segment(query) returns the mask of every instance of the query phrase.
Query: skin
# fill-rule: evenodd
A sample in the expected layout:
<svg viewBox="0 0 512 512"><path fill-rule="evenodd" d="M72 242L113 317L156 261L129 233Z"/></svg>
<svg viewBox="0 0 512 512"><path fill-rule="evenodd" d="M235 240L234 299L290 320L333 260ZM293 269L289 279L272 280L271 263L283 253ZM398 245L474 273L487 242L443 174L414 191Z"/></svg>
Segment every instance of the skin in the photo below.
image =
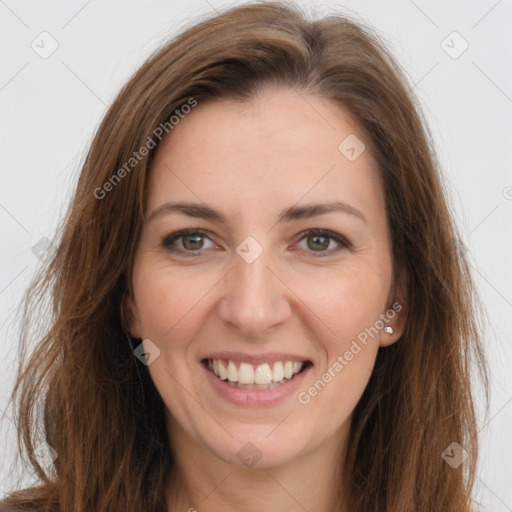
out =
<svg viewBox="0 0 512 512"><path fill-rule="evenodd" d="M161 352L147 368L168 409L168 427L182 489L173 505L169 488L169 510L248 511L331 511L339 468L354 409L368 383L379 348L393 344L403 332L404 312L385 323L395 329L392 335L380 330L307 405L299 403L296 392L272 406L236 406L218 396L207 379L199 359L208 352L225 350L254 354L281 352L298 354L314 363L299 391L307 391L366 328L370 327L402 297L393 294L391 247L384 199L372 156L367 149L354 161L349 161L337 147L351 133L364 140L355 123L346 112L327 100L285 89L264 88L249 102L217 100L199 104L160 144L150 175L146 219L161 203L180 200L206 204L223 212L227 223L170 213L147 222L141 233L132 274L134 295L126 305L132 337L151 340ZM287 207L338 200L358 209L366 221L340 211L278 224L278 215ZM169 252L161 242L170 233L187 228L207 229L209 234L201 240L179 239L174 246L183 249L200 247L193 258ZM340 248L334 239L321 239L319 249L313 237L301 233L314 228L328 229L347 238L353 248ZM235 249L248 235L254 238L264 251L250 264ZM262 458L250 469L236 455L249 442L256 446Z"/></svg>

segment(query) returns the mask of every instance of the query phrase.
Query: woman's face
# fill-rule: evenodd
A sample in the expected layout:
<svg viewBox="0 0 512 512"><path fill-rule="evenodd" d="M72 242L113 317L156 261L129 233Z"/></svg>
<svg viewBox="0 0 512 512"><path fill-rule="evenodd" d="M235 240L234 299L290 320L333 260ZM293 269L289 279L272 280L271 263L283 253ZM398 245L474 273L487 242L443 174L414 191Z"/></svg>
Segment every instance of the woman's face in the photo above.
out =
<svg viewBox="0 0 512 512"><path fill-rule="evenodd" d="M143 339L151 376L168 409L171 438L196 449L204 457L247 466L269 467L291 462L316 450L331 450L346 438L352 413L369 380L379 347L395 342L401 333L401 319L391 290L392 278L391 250L384 199L371 155L362 145L362 135L346 113L318 97L267 88L246 104L225 100L200 103L160 144L150 175L145 224L139 241L133 271L134 298L127 303L132 336ZM396 330L391 334L383 330L384 324Z"/></svg>

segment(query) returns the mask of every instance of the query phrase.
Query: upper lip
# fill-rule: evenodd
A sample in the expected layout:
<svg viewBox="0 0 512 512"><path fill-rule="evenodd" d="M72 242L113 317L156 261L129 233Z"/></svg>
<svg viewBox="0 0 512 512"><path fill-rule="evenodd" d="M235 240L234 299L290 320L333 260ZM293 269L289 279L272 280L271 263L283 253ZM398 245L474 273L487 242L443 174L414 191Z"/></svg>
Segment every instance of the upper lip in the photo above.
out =
<svg viewBox="0 0 512 512"><path fill-rule="evenodd" d="M300 355L287 353L275 353L253 354L253 355L240 352L223 351L225 352L217 352L208 354L201 358L202 360L207 359L231 360L235 363L239 363L244 362L256 365L281 361L291 361L308 362L310 360Z"/></svg>

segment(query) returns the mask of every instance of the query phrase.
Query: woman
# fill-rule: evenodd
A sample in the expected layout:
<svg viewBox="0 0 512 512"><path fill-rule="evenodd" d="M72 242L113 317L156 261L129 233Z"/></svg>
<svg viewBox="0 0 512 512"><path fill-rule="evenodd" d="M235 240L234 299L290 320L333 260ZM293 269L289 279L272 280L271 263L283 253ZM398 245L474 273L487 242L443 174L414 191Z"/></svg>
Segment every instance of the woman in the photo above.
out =
<svg viewBox="0 0 512 512"><path fill-rule="evenodd" d="M53 323L19 374L14 394L18 399L20 439L42 484L13 493L0 506L0 510L102 511L257 510L461 512L472 510L471 494L477 459L477 436L469 367L475 360L485 387L487 382L470 275L446 201L428 134L399 66L371 31L338 15L312 22L294 9L277 3L257 3L235 8L191 28L156 52L131 78L108 111L88 152L55 255L26 297L26 322L45 293L52 295ZM37 411L44 430L37 430Z"/></svg>

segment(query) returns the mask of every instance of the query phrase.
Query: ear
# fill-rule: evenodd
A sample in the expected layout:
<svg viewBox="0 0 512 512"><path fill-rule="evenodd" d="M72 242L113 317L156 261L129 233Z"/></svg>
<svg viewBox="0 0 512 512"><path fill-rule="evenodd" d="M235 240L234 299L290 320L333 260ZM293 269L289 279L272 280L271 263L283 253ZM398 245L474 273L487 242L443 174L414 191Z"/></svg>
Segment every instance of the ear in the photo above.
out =
<svg viewBox="0 0 512 512"><path fill-rule="evenodd" d="M383 329L381 333L379 344L380 347L386 347L391 345L400 339L405 329L408 310L407 305L407 292L408 278L405 271L401 271L399 277L394 282L388 297L387 306L384 313L385 317L385 326L393 329L393 333L388 333Z"/></svg>
<svg viewBox="0 0 512 512"><path fill-rule="evenodd" d="M128 291L123 298L121 307L122 311L122 318L124 325L128 330L131 336L136 339L141 338L140 319L139 321L138 309L136 304L135 299Z"/></svg>

